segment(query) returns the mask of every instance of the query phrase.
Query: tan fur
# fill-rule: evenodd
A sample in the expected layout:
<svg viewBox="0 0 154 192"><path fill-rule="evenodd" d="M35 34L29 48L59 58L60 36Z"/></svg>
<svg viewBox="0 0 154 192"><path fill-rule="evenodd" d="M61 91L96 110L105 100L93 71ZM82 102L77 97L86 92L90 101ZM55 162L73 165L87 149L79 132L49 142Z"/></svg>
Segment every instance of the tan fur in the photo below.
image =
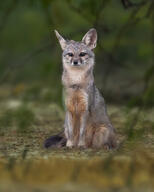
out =
<svg viewBox="0 0 154 192"><path fill-rule="evenodd" d="M67 110L71 113L72 117L73 130L74 144L77 145L79 137L80 125L81 117L83 113L87 110L87 103L86 94L82 91L79 89L75 90L75 91L70 88L68 92L68 95L66 100L66 104Z"/></svg>
<svg viewBox="0 0 154 192"><path fill-rule="evenodd" d="M84 112L85 112L87 107L86 96L84 92L78 89L77 90L73 91L75 90L70 90L69 92L69 96L67 98L66 105L68 110L73 114L79 115L79 116Z"/></svg>
<svg viewBox="0 0 154 192"><path fill-rule="evenodd" d="M116 145L116 141L115 136L114 134L109 135L110 133L107 127L103 124L95 124L89 123L88 125L87 123L86 132L86 147L99 148L103 147L108 149L107 144L108 143L104 144L103 142L105 137L107 139L109 137L112 147L115 147Z"/></svg>

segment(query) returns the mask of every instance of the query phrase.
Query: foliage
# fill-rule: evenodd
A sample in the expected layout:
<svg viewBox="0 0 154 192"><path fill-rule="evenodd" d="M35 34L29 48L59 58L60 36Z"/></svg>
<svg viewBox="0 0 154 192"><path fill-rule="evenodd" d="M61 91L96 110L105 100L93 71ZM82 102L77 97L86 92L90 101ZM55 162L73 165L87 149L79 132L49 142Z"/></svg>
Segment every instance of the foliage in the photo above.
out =
<svg viewBox="0 0 154 192"><path fill-rule="evenodd" d="M62 71L60 55L61 51L54 34L53 30L56 29L68 39L80 40L82 36L90 27L95 27L99 33L98 45L96 49L96 63L95 72L96 82L103 91L108 99L108 96L114 102L125 102L139 97L140 101L146 100L147 105L153 104L152 98L153 96L153 86L150 85L145 96L140 96L147 78L148 74L152 73L153 63L153 17L152 13L153 7L153 1L142 1L120 0L116 1L106 0L95 1L91 0L78 1L68 0L37 0L39 1L30 0L26 1L10 0L0 2L0 47L1 51L0 58L0 83L13 86L17 84L22 83L31 88L31 82L40 84L40 91L44 86L53 90L50 97L46 96L53 102L61 104L61 84L60 80Z"/></svg>
<svg viewBox="0 0 154 192"><path fill-rule="evenodd" d="M16 131L23 132L29 131L29 129L32 125L34 122L34 118L35 120L34 114L27 106L23 105L17 108L13 109L8 109L5 111L3 111L3 113L0 117L0 126L1 130L7 131L5 130L10 129L14 129L14 127Z"/></svg>

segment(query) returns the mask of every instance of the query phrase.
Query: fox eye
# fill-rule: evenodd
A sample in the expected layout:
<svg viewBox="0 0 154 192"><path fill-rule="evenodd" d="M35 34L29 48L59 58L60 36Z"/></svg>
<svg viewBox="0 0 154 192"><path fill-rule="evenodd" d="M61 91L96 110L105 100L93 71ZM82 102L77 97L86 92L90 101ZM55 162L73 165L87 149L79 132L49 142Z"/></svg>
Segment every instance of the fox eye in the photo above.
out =
<svg viewBox="0 0 154 192"><path fill-rule="evenodd" d="M68 53L68 56L73 57L74 56L73 53L69 52L71 53Z"/></svg>
<svg viewBox="0 0 154 192"><path fill-rule="evenodd" d="M83 52L82 52L78 55L81 57L85 56L87 53Z"/></svg>

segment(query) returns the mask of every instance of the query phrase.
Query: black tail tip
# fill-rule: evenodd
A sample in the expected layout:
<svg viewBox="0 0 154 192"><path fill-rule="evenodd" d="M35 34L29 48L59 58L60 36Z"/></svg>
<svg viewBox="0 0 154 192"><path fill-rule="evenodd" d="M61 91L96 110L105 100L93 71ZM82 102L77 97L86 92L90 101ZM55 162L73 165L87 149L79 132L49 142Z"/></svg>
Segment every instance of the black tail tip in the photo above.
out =
<svg viewBox="0 0 154 192"><path fill-rule="evenodd" d="M66 142L64 138L58 135L53 135L55 136L52 136L45 140L44 145L45 148L53 147L57 147L60 146L58 147L62 146L60 147L65 146Z"/></svg>

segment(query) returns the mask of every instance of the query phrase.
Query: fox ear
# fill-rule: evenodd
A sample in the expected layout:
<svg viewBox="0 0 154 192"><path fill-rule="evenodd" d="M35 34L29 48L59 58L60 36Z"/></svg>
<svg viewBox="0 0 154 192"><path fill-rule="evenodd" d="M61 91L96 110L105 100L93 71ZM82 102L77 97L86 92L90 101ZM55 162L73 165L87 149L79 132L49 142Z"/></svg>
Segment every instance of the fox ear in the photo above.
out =
<svg viewBox="0 0 154 192"><path fill-rule="evenodd" d="M55 30L56 37L57 37L61 46L62 50L64 50L67 44L67 41L59 34L57 30Z"/></svg>
<svg viewBox="0 0 154 192"><path fill-rule="evenodd" d="M97 39L97 33L96 29L93 28L89 30L85 35L82 40L83 43L87 45L90 49L94 49L96 47Z"/></svg>

